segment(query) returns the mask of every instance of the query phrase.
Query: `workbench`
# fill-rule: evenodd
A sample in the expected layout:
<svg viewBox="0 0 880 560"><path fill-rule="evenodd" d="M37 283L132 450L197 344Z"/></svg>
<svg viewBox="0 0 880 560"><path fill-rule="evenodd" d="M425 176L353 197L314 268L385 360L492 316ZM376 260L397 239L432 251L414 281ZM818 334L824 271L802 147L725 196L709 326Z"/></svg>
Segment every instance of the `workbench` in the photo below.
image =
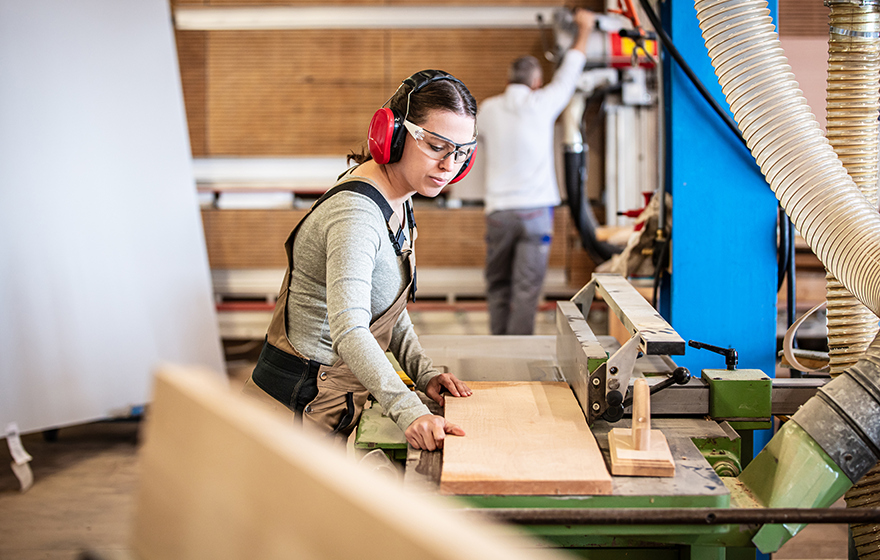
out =
<svg viewBox="0 0 880 560"><path fill-rule="evenodd" d="M495 508L527 510L569 508L610 509L657 508L661 509L755 507L736 477L743 465L740 435L726 423L708 418L709 394L706 382L696 376L685 385L652 396L653 427L664 432L677 467L673 478L613 476L611 496L455 496L464 510L484 512ZM591 559L602 550L614 555L625 552L652 558L678 558L685 547L692 558L754 558L748 527L725 525L640 525L624 524L614 525L530 524L520 522L527 532L540 536L549 546L589 550ZM562 373L556 362L557 336L474 336L434 335L420 337L421 344L438 368L449 371L464 381L564 381ZM365 412L355 445L363 449L380 447L397 459L405 458L404 485L412 491L436 493L439 486L443 453L408 449L400 431L379 409ZM793 409L816 391L821 382L815 379L774 380L774 412ZM675 367L668 357L643 356L637 360L632 374L657 381ZM597 419L591 429L609 466L608 433L612 427L630 427L630 419L626 417L615 423ZM598 341L611 352L620 346L613 337L599 336ZM442 414L440 407L424 398L435 413Z"/></svg>

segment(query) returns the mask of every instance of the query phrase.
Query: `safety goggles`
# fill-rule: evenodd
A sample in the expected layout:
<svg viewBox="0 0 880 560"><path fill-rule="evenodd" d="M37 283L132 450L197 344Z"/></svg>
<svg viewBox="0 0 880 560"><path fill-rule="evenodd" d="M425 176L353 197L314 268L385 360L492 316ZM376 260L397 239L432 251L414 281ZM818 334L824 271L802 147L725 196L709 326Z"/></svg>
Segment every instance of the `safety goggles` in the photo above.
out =
<svg viewBox="0 0 880 560"><path fill-rule="evenodd" d="M476 139L464 144L458 144L449 139L421 127L407 120L404 120L404 125L415 140L419 148L432 159L440 161L444 160L452 154L453 160L456 164L464 163L471 156L475 149L476 145Z"/></svg>

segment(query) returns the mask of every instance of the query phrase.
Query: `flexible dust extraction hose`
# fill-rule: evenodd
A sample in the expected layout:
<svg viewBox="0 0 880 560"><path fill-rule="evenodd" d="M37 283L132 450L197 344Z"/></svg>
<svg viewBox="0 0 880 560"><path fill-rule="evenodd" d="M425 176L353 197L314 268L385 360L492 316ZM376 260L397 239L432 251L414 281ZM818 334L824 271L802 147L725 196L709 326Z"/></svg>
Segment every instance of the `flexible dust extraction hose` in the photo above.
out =
<svg viewBox="0 0 880 560"><path fill-rule="evenodd" d="M880 13L876 1L856 4L846 0L833 0L825 3L830 7L829 24L830 29L827 92L827 137L848 173L871 205L877 208L878 116L880 109ZM829 357L831 375L835 377L856 363L878 333L878 317L855 298L829 272L826 277ZM880 466L876 465L844 495L849 508L870 508L880 506ZM880 557L880 527L876 524L852 525L853 540L862 559Z"/></svg>
<svg viewBox="0 0 880 560"><path fill-rule="evenodd" d="M776 196L804 238L822 262L859 300L876 313L880 310L880 214L870 205L849 176L825 138L800 91L783 52L765 1L757 0L697 0L696 7L704 39L724 93L746 142Z"/></svg>
<svg viewBox="0 0 880 560"><path fill-rule="evenodd" d="M608 243L598 240L597 235L598 223L587 195L588 148L584 141L583 119L585 112L586 99L583 95L575 94L561 116L564 151L564 171L567 201L572 220L579 234L582 246L596 265L603 263L622 250Z"/></svg>
<svg viewBox="0 0 880 560"><path fill-rule="evenodd" d="M724 94L751 151L777 198L806 241L828 270L873 313L880 311L880 215L858 188L826 140L799 89L780 44L766 2L759 0L697 0L695 5L703 37ZM806 432L853 483L862 478L880 457L880 336L857 364L828 384L791 419ZM775 439L786 435L780 432Z"/></svg>
<svg viewBox="0 0 880 560"><path fill-rule="evenodd" d="M830 9L830 25L827 94L827 138L850 176L873 207L877 208L878 114L880 107L880 15L876 1L855 4L847 0L832 0L826 3ZM878 317L864 306L829 272L826 279L828 339L831 375L836 376L857 362L878 332Z"/></svg>
<svg viewBox="0 0 880 560"><path fill-rule="evenodd" d="M582 248L587 252L593 262L598 265L611 258L614 254L619 253L620 249L609 243L597 239L597 231L599 226L586 193L587 162L588 154L582 147L578 150L566 144L564 155L564 166L567 201L572 219L580 236Z"/></svg>

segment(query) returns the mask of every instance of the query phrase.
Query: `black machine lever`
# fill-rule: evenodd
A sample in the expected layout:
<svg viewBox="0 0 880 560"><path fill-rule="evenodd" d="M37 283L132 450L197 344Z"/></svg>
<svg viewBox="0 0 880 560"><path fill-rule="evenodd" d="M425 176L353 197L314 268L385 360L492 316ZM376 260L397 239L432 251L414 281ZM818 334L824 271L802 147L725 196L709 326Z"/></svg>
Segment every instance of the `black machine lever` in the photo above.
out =
<svg viewBox="0 0 880 560"><path fill-rule="evenodd" d="M735 348L723 348L699 342L693 340L689 340L688 345L696 349L705 349L724 356L727 369L732 371L735 370L738 363L738 354Z"/></svg>
<svg viewBox="0 0 880 560"><path fill-rule="evenodd" d="M680 366L675 369L669 377L651 387L649 393L652 395L674 384L683 385L687 384L691 380L691 375L689 371L686 367ZM633 400L632 395L622 402L622 407L626 408L632 405Z"/></svg>

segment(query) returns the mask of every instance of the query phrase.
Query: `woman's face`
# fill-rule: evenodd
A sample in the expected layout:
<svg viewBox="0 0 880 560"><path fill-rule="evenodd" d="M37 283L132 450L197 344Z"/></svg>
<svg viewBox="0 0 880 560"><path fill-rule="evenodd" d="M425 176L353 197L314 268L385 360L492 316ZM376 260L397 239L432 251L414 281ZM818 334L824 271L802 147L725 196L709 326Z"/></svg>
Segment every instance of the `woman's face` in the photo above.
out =
<svg viewBox="0 0 880 560"><path fill-rule="evenodd" d="M402 156L398 168L404 180L408 182L413 191L427 197L436 197L456 175L465 163L455 163L455 153L441 160L434 159L430 154L432 144L424 144L433 136L427 133L425 139L417 141L409 131L404 131L407 135ZM444 110L429 111L427 121L418 124L422 128L452 141L457 144L465 144L474 141L475 121L473 117L463 116ZM443 155L449 152L444 150Z"/></svg>

